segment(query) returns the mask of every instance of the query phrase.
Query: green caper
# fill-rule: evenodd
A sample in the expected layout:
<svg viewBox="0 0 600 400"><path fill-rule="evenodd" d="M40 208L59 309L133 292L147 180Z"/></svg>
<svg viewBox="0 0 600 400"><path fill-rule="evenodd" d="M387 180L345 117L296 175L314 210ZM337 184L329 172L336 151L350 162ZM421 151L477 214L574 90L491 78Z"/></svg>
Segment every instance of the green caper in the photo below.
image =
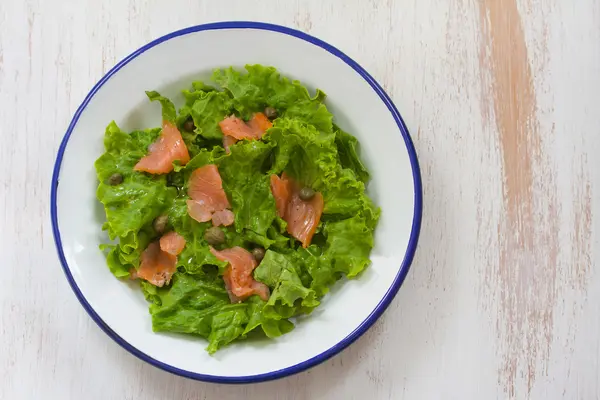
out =
<svg viewBox="0 0 600 400"><path fill-rule="evenodd" d="M211 227L206 230L204 236L205 239L209 244L214 246L217 245L223 244L225 241L225 235L223 231L217 227Z"/></svg>
<svg viewBox="0 0 600 400"><path fill-rule="evenodd" d="M315 192L312 188L308 187L304 187L300 190L299 195L300 199L304 201L308 201L312 199L315 196Z"/></svg>
<svg viewBox="0 0 600 400"><path fill-rule="evenodd" d="M183 125L184 130L189 132L193 132L196 128L195 124L192 118L191 117L187 119Z"/></svg>
<svg viewBox="0 0 600 400"><path fill-rule="evenodd" d="M108 179L108 184L112 186L118 185L123 182L123 175L119 173L113 173Z"/></svg>
<svg viewBox="0 0 600 400"><path fill-rule="evenodd" d="M265 255L265 251L263 248L257 247L252 250L252 254L256 261L261 262Z"/></svg>
<svg viewBox="0 0 600 400"><path fill-rule="evenodd" d="M269 119L272 120L276 118L277 118L278 114L277 110L275 108L271 107L266 107L264 111L265 116Z"/></svg>
<svg viewBox="0 0 600 400"><path fill-rule="evenodd" d="M161 215L156 218L153 222L153 227L156 232L160 234L164 233L167 227L169 220L167 215Z"/></svg>

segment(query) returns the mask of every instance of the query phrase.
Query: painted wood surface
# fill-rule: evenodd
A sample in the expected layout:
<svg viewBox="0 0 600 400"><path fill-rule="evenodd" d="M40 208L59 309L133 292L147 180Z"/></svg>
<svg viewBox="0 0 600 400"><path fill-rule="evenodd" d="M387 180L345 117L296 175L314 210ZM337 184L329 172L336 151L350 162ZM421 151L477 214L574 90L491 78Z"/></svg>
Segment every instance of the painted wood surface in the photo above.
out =
<svg viewBox="0 0 600 400"><path fill-rule="evenodd" d="M0 399L464 399L600 399L600 276L595 267L599 254L600 176L593 158L600 153L600 0L283 0L279 1L117 0L0 0L0 229L2 285L0 292ZM306 373L259 385L221 386L186 380L155 369L124 351L96 327L71 293L56 257L49 220L50 176L57 148L73 113L93 84L119 60L152 39L182 27L220 20L261 20L291 26L317 36L339 47L373 74L393 98L411 130L420 159L424 186L424 217L419 249L409 277L387 312L366 335L340 355Z"/></svg>

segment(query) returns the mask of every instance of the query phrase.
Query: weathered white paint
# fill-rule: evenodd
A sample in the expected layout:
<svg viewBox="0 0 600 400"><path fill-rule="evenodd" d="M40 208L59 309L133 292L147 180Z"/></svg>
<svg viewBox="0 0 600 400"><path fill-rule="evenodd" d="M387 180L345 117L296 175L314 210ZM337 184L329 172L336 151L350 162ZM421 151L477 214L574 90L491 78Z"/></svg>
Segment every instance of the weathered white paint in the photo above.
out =
<svg viewBox="0 0 600 400"><path fill-rule="evenodd" d="M600 399L600 276L594 268L599 255L600 175L593 159L600 151L600 3L596 0L389 0L303 1L83 0L0 0L0 245L2 280L0 295L0 399L80 399L215 399L472 399ZM77 302L65 280L56 257L49 222L49 181L56 150L71 116L91 86L122 57L152 39L176 29L203 22L235 19L268 21L296 27L336 45L369 70L388 90L411 129L422 167L425 209L420 247L407 281L382 319L364 337L340 355L310 371L280 381L248 386L222 386L193 382L161 372L129 355L97 328Z"/></svg>

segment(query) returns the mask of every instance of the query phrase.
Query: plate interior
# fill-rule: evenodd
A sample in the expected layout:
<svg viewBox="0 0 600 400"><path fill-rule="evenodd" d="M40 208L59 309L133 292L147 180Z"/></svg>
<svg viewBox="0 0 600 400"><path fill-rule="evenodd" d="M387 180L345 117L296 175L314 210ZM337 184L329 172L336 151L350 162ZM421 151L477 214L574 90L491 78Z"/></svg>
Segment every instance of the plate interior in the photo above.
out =
<svg viewBox="0 0 600 400"><path fill-rule="evenodd" d="M65 149L60 170L56 201L58 229L68 270L84 298L107 326L131 346L159 362L189 373L220 377L245 377L267 374L294 366L316 357L335 346L360 327L385 297L399 274L409 244L415 211L415 189L409 151L395 119L386 105L366 80L344 61L321 47L300 38L269 30L232 28L192 32L172 38L148 49L123 66L100 87L84 109L74 127ZM160 125L160 106L147 100L144 90L157 90L181 104L183 100L179 92L197 79L208 80L214 67L240 66L255 63L275 66L286 76L299 80L313 90L318 87L328 94L326 104L333 114L336 123L359 138L363 157L372 175L369 193L382 210L382 217L376 232L375 247L371 255L372 265L359 279L339 282L311 315L298 320L294 331L275 340L241 341L210 356L204 351L207 343L202 339L181 335L153 333L147 304L137 285L117 280L109 271L98 245L108 240L101 228L104 218L102 207L95 197L96 181L93 161L103 153L103 136L106 125L113 120L124 130L151 128Z"/></svg>

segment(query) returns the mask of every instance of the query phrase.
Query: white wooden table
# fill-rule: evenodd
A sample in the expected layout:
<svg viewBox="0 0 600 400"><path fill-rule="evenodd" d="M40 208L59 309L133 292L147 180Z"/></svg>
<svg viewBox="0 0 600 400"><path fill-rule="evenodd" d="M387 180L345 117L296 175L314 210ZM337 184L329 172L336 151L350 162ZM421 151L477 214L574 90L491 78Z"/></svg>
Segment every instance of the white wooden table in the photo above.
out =
<svg viewBox="0 0 600 400"><path fill-rule="evenodd" d="M600 398L600 275L595 268L599 255L600 176L593 160L600 152L600 1L593 0L345 0L286 1L112 0L0 0L0 272L0 399L595 399ZM56 256L49 220L49 181L56 151L70 118L92 85L117 61L150 40L181 27L220 20L263 20L295 27L335 44L371 72L391 95L410 128L420 158L424 187L424 217L419 249L410 274L388 311L368 333L340 355L303 374L259 385L227 386L199 383L167 374L134 358L100 331L80 306L65 279Z"/></svg>

